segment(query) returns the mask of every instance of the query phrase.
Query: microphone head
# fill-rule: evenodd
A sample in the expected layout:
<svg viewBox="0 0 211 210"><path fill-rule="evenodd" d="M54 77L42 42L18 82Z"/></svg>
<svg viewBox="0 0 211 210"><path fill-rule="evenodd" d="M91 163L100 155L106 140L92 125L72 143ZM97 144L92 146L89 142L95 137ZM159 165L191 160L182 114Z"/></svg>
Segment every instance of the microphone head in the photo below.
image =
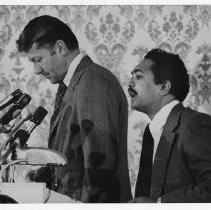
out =
<svg viewBox="0 0 211 210"><path fill-rule="evenodd" d="M39 125L45 117L47 115L48 111L44 108L40 106L36 109L36 110L32 116L31 121L35 123L37 125Z"/></svg>
<svg viewBox="0 0 211 210"><path fill-rule="evenodd" d="M20 99L20 98L23 94L23 92L19 89L16 90L10 94L1 101L0 102L0 110L4 109L4 108Z"/></svg>
<svg viewBox="0 0 211 210"><path fill-rule="evenodd" d="M20 89L16 89L15 91L10 94L15 98L15 100L19 98L20 98L21 95L23 95L23 93Z"/></svg>
<svg viewBox="0 0 211 210"><path fill-rule="evenodd" d="M25 143L26 143L30 136L30 134L25 130L21 129L19 130L14 134L14 138L15 140L19 139L19 144L21 148L24 147Z"/></svg>
<svg viewBox="0 0 211 210"><path fill-rule="evenodd" d="M5 115L2 116L2 118L0 118L0 123L4 125L9 123L12 119L16 118L21 112L21 108L22 109L30 102L31 98L31 96L27 94L23 94L18 101L17 100L14 104Z"/></svg>
<svg viewBox="0 0 211 210"><path fill-rule="evenodd" d="M28 103L29 105L29 103L31 100L31 96L25 93L24 93L16 103L15 103L18 108L19 109L23 109Z"/></svg>

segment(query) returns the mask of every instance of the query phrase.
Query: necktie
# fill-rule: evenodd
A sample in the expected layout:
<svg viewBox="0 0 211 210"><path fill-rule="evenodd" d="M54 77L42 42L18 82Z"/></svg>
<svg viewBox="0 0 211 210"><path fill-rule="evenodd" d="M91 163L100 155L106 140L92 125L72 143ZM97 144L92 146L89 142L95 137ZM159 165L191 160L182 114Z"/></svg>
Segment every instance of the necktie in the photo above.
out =
<svg viewBox="0 0 211 210"><path fill-rule="evenodd" d="M52 128L54 122L59 111L59 109L61 105L62 100L65 94L67 87L63 82L61 83L60 83L57 91L55 101L54 112L51 118L50 127Z"/></svg>
<svg viewBox="0 0 211 210"><path fill-rule="evenodd" d="M154 140L151 134L149 129L149 125L148 124L144 132L142 144L141 158L140 161L139 170L136 185L135 194L135 198L138 197L150 197L150 188L151 182L153 154L154 144Z"/></svg>

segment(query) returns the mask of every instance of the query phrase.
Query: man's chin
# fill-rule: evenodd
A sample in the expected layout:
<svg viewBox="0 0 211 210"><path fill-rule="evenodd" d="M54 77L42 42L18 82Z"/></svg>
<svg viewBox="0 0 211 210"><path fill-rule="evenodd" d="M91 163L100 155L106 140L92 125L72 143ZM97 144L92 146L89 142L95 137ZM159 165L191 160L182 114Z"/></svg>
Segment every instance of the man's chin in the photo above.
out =
<svg viewBox="0 0 211 210"><path fill-rule="evenodd" d="M136 110L137 110L138 107L137 106L134 102L131 102L131 109Z"/></svg>
<svg viewBox="0 0 211 210"><path fill-rule="evenodd" d="M48 78L49 81L53 84L58 84L60 82L52 78Z"/></svg>
<svg viewBox="0 0 211 210"><path fill-rule="evenodd" d="M132 102L131 103L131 109L136 111L143 112L142 108L139 104L135 103L135 101L134 101Z"/></svg>
<svg viewBox="0 0 211 210"><path fill-rule="evenodd" d="M54 81L50 80L51 83L54 84L58 84L59 82L52 80Z"/></svg>

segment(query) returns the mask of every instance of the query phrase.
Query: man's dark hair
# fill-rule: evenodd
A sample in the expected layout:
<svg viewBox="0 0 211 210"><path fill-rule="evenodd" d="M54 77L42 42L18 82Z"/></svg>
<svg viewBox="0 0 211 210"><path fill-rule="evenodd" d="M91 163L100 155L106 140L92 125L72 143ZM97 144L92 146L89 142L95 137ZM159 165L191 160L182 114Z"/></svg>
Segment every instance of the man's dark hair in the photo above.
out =
<svg viewBox="0 0 211 210"><path fill-rule="evenodd" d="M178 100L182 102L186 97L189 91L189 76L187 72L187 70L183 62L177 54L170 53L160 49L153 49L147 53L144 58L149 59L154 62L153 63L151 70L154 75L154 80L155 84L160 84L168 80L171 82L171 87L169 93L175 96Z"/></svg>
<svg viewBox="0 0 211 210"><path fill-rule="evenodd" d="M55 44L57 40L62 40L66 45L69 50L79 49L78 48L78 43L77 39L74 34L69 27L69 26L60 20L54 17L46 15L45 15L38 17L31 20L25 27L18 40L16 41L19 52L28 52L31 48L33 44L37 44L37 48L44 47L45 45L51 47Z"/></svg>

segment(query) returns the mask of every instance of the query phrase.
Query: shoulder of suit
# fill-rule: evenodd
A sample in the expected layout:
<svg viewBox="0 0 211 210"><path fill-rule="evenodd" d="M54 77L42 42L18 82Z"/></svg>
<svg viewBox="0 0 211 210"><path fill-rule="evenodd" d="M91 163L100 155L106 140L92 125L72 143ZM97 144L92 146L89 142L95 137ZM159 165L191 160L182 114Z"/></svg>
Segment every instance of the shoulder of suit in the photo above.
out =
<svg viewBox="0 0 211 210"><path fill-rule="evenodd" d="M211 116L205 113L200 112L192 109L188 107L183 107L182 112L183 115L193 118L197 118L195 117L200 118L206 118L211 120Z"/></svg>
<svg viewBox="0 0 211 210"><path fill-rule="evenodd" d="M190 131L191 134L196 135L200 134L204 129L207 130L211 130L211 116L207 114L196 111L189 108L184 108L181 113L181 119L180 117L181 126L186 129Z"/></svg>
<svg viewBox="0 0 211 210"><path fill-rule="evenodd" d="M95 78L99 78L103 79L108 80L109 83L113 81L113 80L117 81L117 77L108 69L98 64L93 62L94 63L90 63L90 65L88 65L86 70L83 75L83 76L88 77Z"/></svg>

